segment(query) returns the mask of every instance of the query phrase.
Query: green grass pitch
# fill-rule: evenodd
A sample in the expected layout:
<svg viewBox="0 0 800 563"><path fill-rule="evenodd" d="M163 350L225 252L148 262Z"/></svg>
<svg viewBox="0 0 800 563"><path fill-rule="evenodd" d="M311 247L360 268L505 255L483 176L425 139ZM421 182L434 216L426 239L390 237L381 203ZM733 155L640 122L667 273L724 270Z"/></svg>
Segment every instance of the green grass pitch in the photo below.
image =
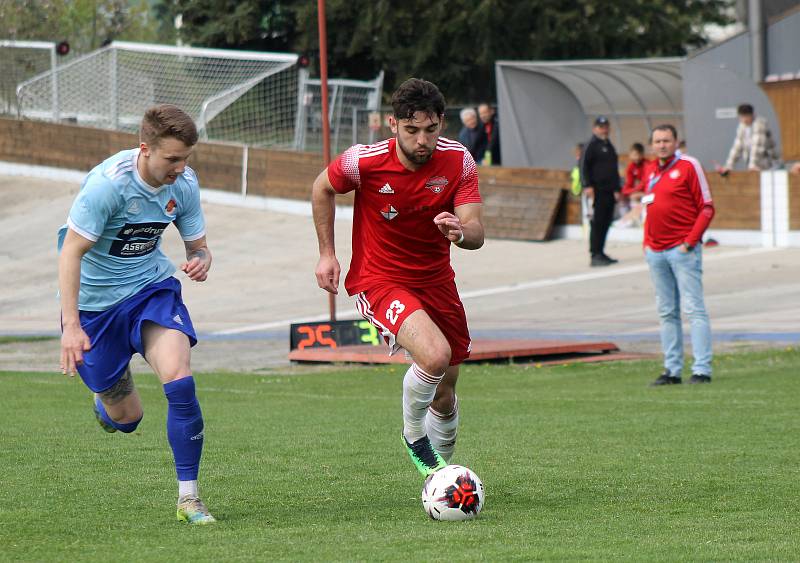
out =
<svg viewBox="0 0 800 563"><path fill-rule="evenodd" d="M0 373L0 560L126 561L357 560L433 561L589 559L594 560L791 560L800 555L800 418L798 414L800 350L788 349L721 356L715 360L716 378L711 385L647 388L660 369L656 361L551 367L467 366L458 385L463 420L454 462L472 467L486 484L486 505L478 520L462 523L432 522L423 512L419 497L422 483L399 443L401 366L294 374L276 372L265 375L201 374L196 377L206 424L206 444L201 476L201 494L219 521L214 527L190 528L174 520L176 486L165 431L165 400L153 375L135 377L145 404L145 418L135 435L105 434L94 421L88 392L79 381L54 374Z"/></svg>

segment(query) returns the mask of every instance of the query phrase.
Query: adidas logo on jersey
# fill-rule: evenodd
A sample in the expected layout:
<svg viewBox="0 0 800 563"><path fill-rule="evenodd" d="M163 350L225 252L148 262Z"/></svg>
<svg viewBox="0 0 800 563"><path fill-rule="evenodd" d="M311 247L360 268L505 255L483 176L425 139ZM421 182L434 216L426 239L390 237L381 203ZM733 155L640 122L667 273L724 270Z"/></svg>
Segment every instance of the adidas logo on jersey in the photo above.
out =
<svg viewBox="0 0 800 563"><path fill-rule="evenodd" d="M379 192L377 193L386 194L393 194L395 193L391 186L387 183L377 191Z"/></svg>
<svg viewBox="0 0 800 563"><path fill-rule="evenodd" d="M176 314L173 318L172 320L179 324L179 325L183 325L183 322L180 316L181 315Z"/></svg>

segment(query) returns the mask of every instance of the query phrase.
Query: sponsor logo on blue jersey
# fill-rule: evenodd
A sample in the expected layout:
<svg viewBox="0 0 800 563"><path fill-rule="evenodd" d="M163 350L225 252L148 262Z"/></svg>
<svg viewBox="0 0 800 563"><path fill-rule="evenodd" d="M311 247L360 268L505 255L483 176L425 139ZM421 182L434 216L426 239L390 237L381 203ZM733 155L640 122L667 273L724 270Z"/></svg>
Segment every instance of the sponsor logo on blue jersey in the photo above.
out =
<svg viewBox="0 0 800 563"><path fill-rule="evenodd" d="M160 237L170 223L153 222L148 223L141 223L135 224L127 223L121 228L117 234L117 239L111 245L109 251L110 255L123 258L138 257L149 254L157 248Z"/></svg>

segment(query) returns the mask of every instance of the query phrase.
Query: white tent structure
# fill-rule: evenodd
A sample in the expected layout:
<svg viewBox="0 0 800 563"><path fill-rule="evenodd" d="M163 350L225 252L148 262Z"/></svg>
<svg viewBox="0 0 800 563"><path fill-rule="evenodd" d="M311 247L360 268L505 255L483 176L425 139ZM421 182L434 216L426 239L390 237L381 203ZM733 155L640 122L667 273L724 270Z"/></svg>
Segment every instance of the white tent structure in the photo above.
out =
<svg viewBox="0 0 800 563"><path fill-rule="evenodd" d="M572 149L576 142L588 140L592 121L599 115L607 116L612 126L612 140L619 150L625 150L633 141L645 142L651 128L658 123L669 122L683 129L682 58L571 61L557 62L532 62L500 61L496 62L498 99L500 114L503 163L508 166L522 166L563 168L572 166Z"/></svg>

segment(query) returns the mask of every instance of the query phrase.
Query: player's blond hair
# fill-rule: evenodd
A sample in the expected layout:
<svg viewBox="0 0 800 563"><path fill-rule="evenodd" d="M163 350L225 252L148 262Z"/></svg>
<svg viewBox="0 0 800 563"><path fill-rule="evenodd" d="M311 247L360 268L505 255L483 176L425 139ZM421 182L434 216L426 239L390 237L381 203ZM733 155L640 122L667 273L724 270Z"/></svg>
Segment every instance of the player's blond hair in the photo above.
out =
<svg viewBox="0 0 800 563"><path fill-rule="evenodd" d="M198 140L198 134L196 126L191 117L179 107L169 104L161 104L149 108L145 113L140 126L140 142L156 147L163 138L172 137L182 142L187 146L194 146Z"/></svg>

